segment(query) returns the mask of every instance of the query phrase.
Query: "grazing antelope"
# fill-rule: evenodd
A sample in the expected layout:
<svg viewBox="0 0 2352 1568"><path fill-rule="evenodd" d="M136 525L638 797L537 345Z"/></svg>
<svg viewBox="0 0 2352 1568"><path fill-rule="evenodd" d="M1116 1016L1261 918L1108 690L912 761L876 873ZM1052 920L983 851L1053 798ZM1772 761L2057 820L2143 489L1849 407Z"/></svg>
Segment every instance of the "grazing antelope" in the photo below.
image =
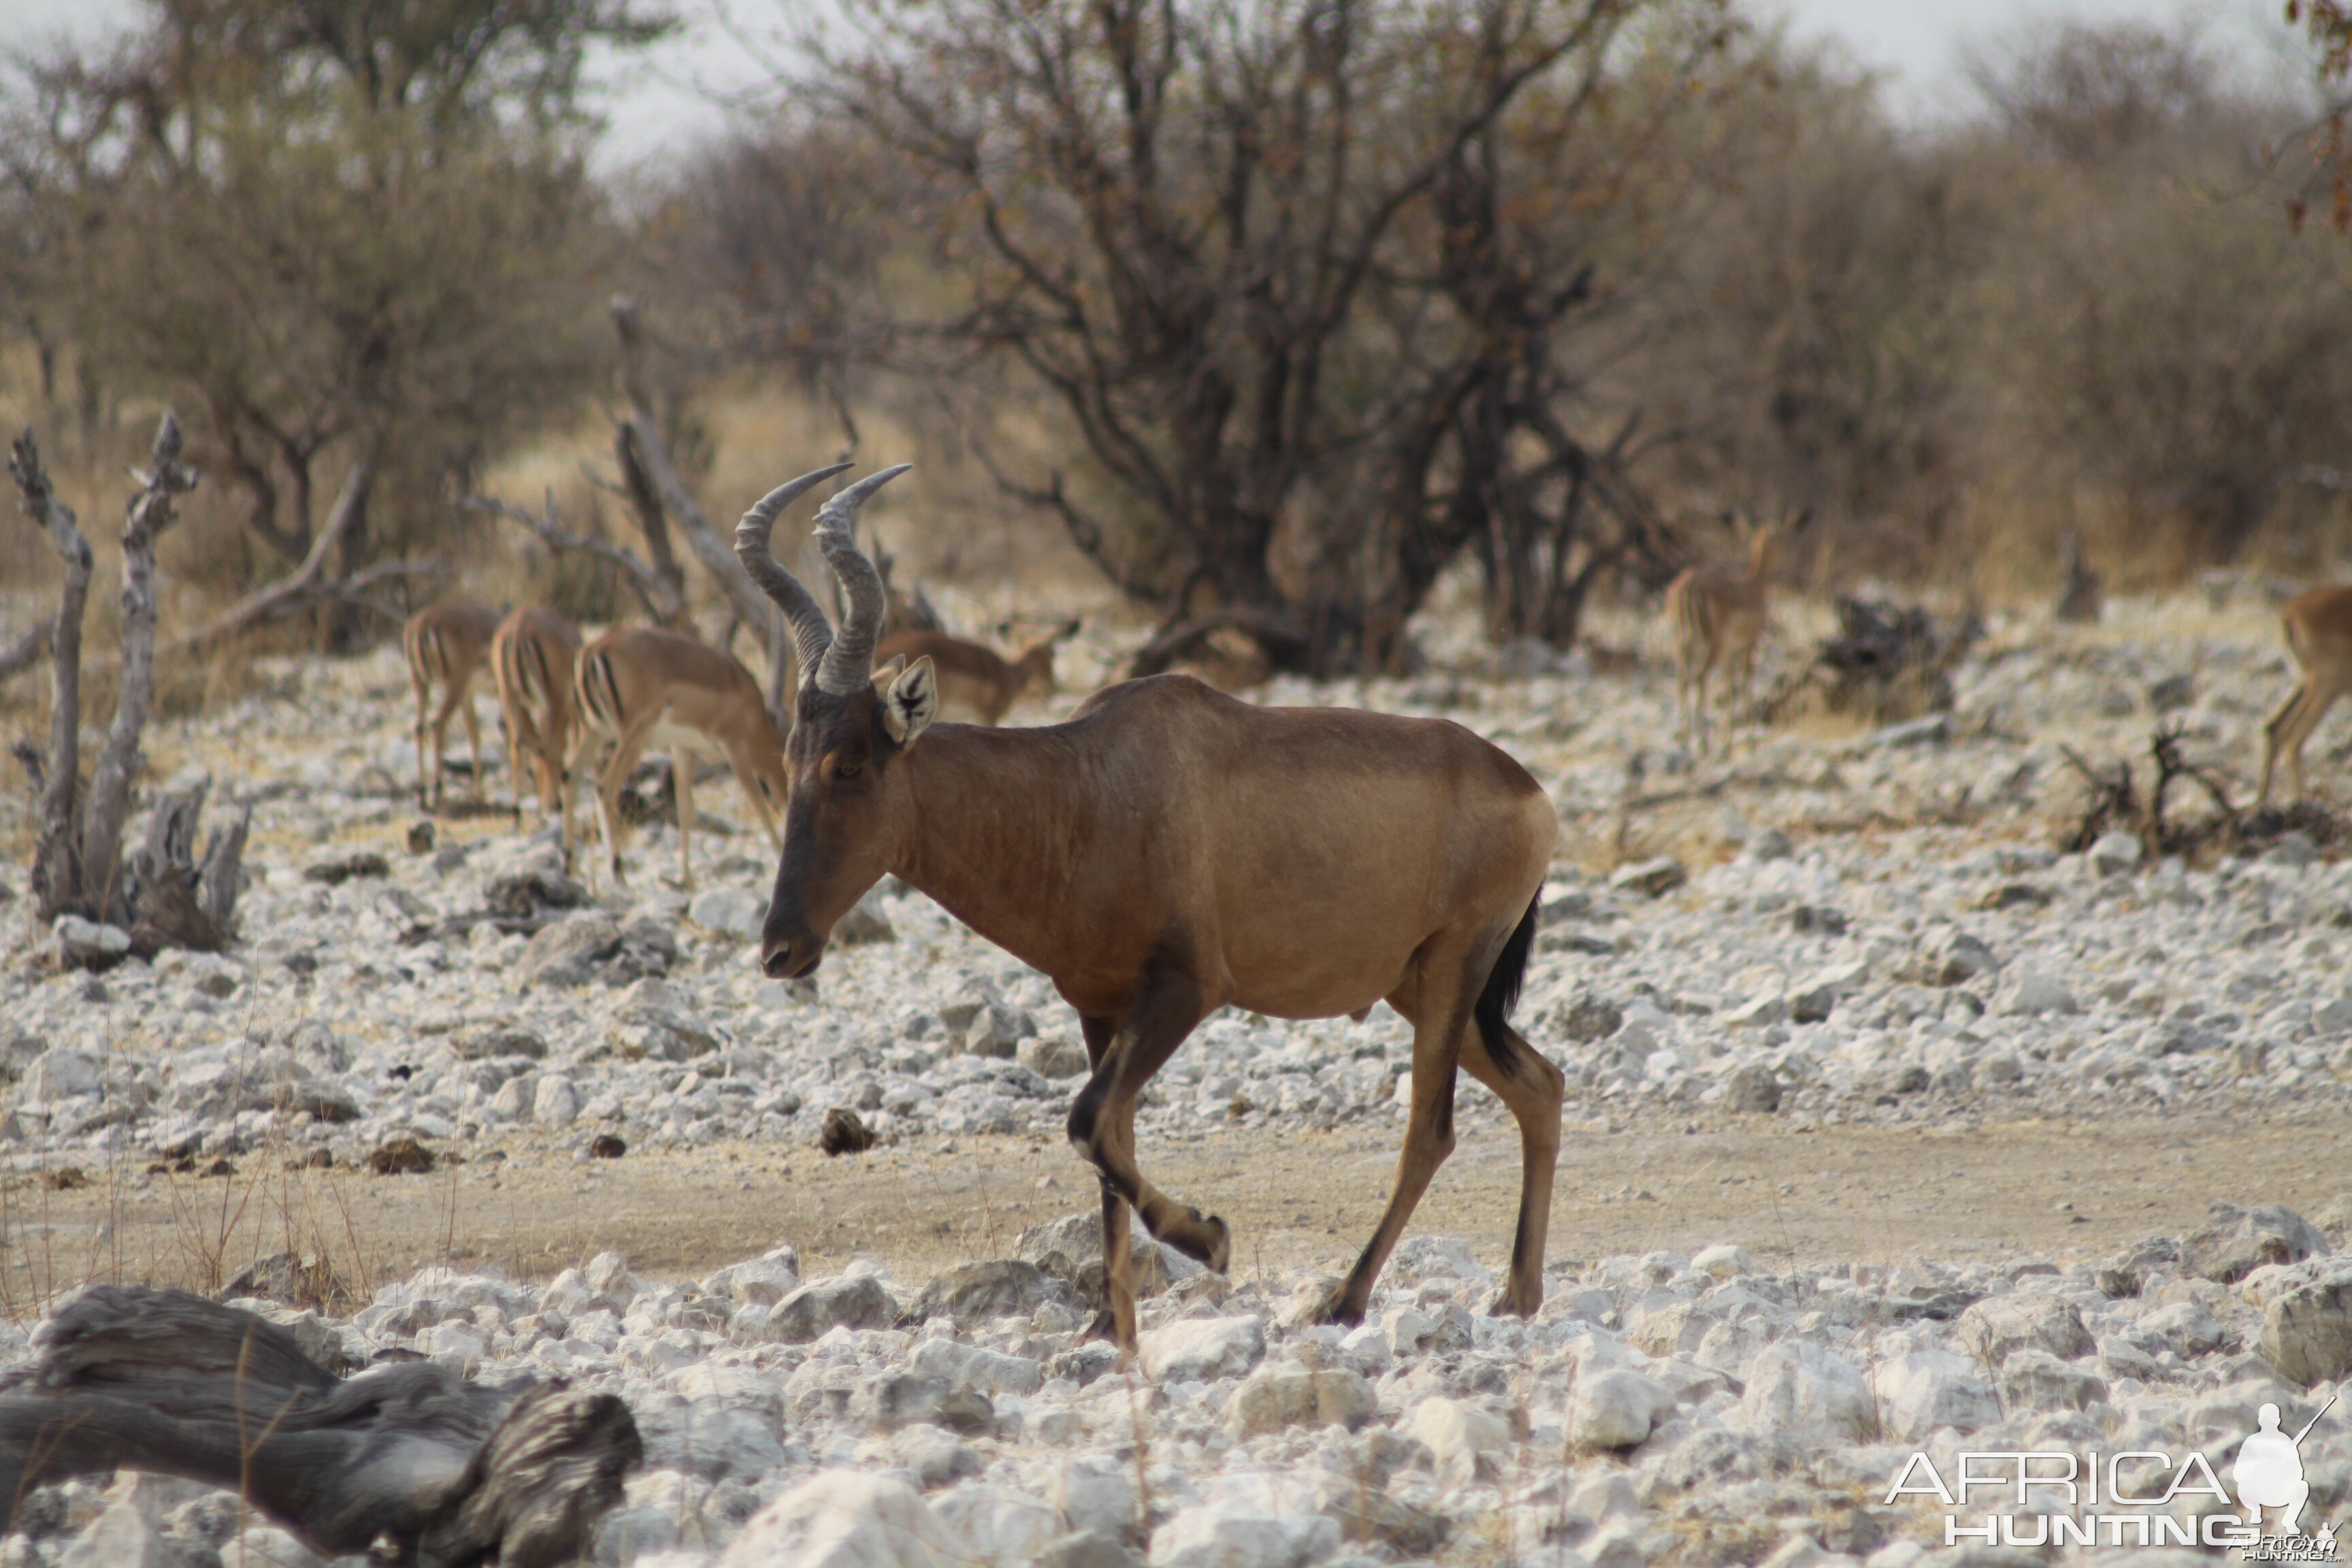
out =
<svg viewBox="0 0 2352 1568"><path fill-rule="evenodd" d="M1678 715L1686 742L1701 755L1708 749L1706 697L1708 677L1720 663L1725 670L1725 724L1727 742L1742 706L1752 700L1755 646L1767 623L1769 582L1782 533L1803 525L1802 514L1791 525L1771 524L1749 529L1750 563L1746 573L1720 565L1695 565L1682 572L1668 586L1664 602L1674 635Z"/></svg>
<svg viewBox="0 0 2352 1568"><path fill-rule="evenodd" d="M625 879L620 857L627 827L619 816L619 794L647 745L668 749L677 815L681 883L693 889L688 837L695 816L691 782L696 752L722 754L772 841L782 844L775 818L788 794L778 731L756 681L738 659L678 633L650 626L631 626L604 633L582 648L573 668L580 731L571 761L576 765L593 739L609 739L613 746L595 780L598 824L611 876L616 882Z"/></svg>
<svg viewBox="0 0 2352 1568"><path fill-rule="evenodd" d="M1014 702L1033 689L1044 695L1056 691L1053 668L1055 647L1077 631L1080 623L1073 618L1048 636L1028 644L1015 658L1009 662L986 647L935 631L907 632L886 638L875 652L877 662L887 665L894 658L909 663L923 657L932 659L942 716L969 717L982 725L995 726Z"/></svg>
<svg viewBox="0 0 2352 1568"><path fill-rule="evenodd" d="M817 537L849 605L837 637L807 589L775 562L768 538L782 505L824 473L781 487L749 511L737 528L738 556L791 624L803 670L783 760L791 787L780 866L761 944L763 971L782 979L814 971L835 923L884 874L898 874L990 940L1045 973L1078 1013L1093 1071L1069 1112L1068 1137L1099 1173L1108 1300L1099 1321L1130 1357L1137 1344L1129 1209L1159 1238L1222 1272L1232 1253L1229 1226L1154 1189L1136 1164L1133 1117L1140 1090L1202 1020L1224 1005L1291 1019L1363 1014L1382 998L1414 1026L1410 1116L1393 1189L1377 1231L1323 1311L1330 1321L1360 1321L1376 1278L1437 1167L1452 1149L1454 1072L1465 1068L1512 1110L1523 1141L1523 1185L1509 1279L1494 1310L1536 1310L1560 1127L1563 1076L1509 1026L1558 828L1554 810L1538 783L1505 752L1454 723L1351 710L1254 708L1181 674L1129 681L1091 696L1068 722L1030 730L935 722L940 689L934 659L874 672L883 591L852 534L859 503L904 468L889 468L839 492L819 512Z"/></svg>
<svg viewBox="0 0 2352 1568"><path fill-rule="evenodd" d="M420 805L428 810L438 810L447 728L452 713L462 712L473 765L472 787L476 800L482 798L484 787L478 720L472 700L472 684L479 673L502 616L499 610L485 605L462 602L433 605L412 616L404 627L404 647L416 707L415 737L418 760ZM431 709L432 692L437 686L443 694L437 711Z"/></svg>
<svg viewBox="0 0 2352 1568"><path fill-rule="evenodd" d="M568 763L578 721L572 675L583 639L570 622L555 612L533 605L514 609L499 625L491 643L491 659L507 732L514 809L520 817L526 760L536 784L541 816L560 809L567 856L574 838Z"/></svg>
<svg viewBox="0 0 2352 1568"><path fill-rule="evenodd" d="M2265 749L2256 808L2269 801L2275 764L2283 753L2286 759L2294 799L2300 801L2305 795L2303 747L2337 698L2352 688L2352 584L2312 589L2289 601L2281 613L2285 639L2303 674L2294 695L2265 726Z"/></svg>

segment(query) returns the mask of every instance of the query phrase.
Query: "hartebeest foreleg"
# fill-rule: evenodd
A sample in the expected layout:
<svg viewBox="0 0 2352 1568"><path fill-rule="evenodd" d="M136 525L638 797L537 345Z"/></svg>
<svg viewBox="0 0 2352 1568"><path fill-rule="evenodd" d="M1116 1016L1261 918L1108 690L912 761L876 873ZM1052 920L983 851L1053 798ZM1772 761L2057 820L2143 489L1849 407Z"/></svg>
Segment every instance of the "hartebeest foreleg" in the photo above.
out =
<svg viewBox="0 0 2352 1568"><path fill-rule="evenodd" d="M1224 1221L1168 1197L1143 1179L1134 1155L1134 1108L1141 1090L1208 1011L1200 982L1179 970L1165 970L1147 977L1138 1001L1114 1031L1072 1109L1067 1133L1080 1153L1097 1167L1103 1184L1106 1293L1111 1325L1122 1347L1136 1343L1135 1301L1127 1211L1131 1207L1150 1234L1222 1274L1229 1262L1230 1231ZM1087 1028L1092 1056L1096 1028Z"/></svg>

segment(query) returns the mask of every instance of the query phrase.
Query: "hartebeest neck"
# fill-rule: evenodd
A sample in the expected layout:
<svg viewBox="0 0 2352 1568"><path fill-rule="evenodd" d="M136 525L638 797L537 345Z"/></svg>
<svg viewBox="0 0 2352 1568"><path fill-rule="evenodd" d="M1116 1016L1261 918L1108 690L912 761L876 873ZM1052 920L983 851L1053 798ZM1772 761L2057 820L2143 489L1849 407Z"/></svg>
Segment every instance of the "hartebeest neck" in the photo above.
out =
<svg viewBox="0 0 2352 1568"><path fill-rule="evenodd" d="M1060 727L1005 730L963 724L936 723L893 766L905 770L913 818L905 825L891 869L982 936L1049 973L1057 956L1054 921L1070 889L1076 851L1087 837L1087 808L1096 786L1081 750Z"/></svg>

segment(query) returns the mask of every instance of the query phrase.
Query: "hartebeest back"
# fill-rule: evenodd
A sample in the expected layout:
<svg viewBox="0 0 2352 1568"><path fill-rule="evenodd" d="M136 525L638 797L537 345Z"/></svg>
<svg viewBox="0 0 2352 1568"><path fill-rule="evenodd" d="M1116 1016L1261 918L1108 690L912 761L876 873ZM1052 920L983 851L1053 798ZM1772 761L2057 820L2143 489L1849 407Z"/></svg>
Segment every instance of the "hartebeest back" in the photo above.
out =
<svg viewBox="0 0 2352 1568"><path fill-rule="evenodd" d="M1011 661L986 647L937 631L908 632L886 637L876 650L877 663L929 658L933 663L942 716L968 716L982 725L996 726L1016 700L1034 690L1042 695L1055 692L1054 657L1055 646L1076 632L1079 623L1071 619L1046 637L1032 641Z"/></svg>
<svg viewBox="0 0 2352 1568"><path fill-rule="evenodd" d="M1069 722L1026 731L934 723L940 687L930 658L877 679L872 663L881 588L852 536L856 507L894 468L844 490L820 510L817 536L850 605L836 639L807 590L775 563L767 539L792 485L766 498L738 526L738 554L793 625L804 670L784 755L791 789L781 862L762 941L762 966L780 978L816 969L834 924L883 874L895 872L987 938L1046 973L1079 1015L1093 1071L1071 1109L1068 1135L1100 1174L1108 1291L1104 1323L1130 1352L1137 1335L1127 1227L1130 1205L1153 1235L1222 1271L1230 1258L1229 1228L1152 1188L1134 1159L1136 1097L1199 1022L1223 1005L1290 1018L1359 1014L1384 998L1414 1026L1411 1114L1394 1187L1381 1225L1326 1310L1334 1321L1359 1321L1384 1261L1451 1143L1456 1066L1494 1089L1519 1121L1524 1180L1509 1280L1495 1310L1528 1313L1537 1308L1562 1099L1562 1075L1509 1026L1558 825L1538 782L1502 751L1453 723L1349 710L1255 709L1185 676L1158 676L1099 692Z"/></svg>
<svg viewBox="0 0 2352 1568"><path fill-rule="evenodd" d="M526 773L534 779L541 815L560 810L566 855L574 838L568 763L578 722L572 673L583 641L576 628L561 615L541 606L521 606L500 621L489 650L508 741L510 780L515 813L520 817Z"/></svg>
<svg viewBox="0 0 2352 1568"><path fill-rule="evenodd" d="M472 701L472 687L487 658L502 612L487 605L462 602L433 605L412 616L404 626L404 648L416 708L415 733L418 762L420 805L438 809L447 729L452 713L462 714L472 765L472 794L482 799L484 784L478 723ZM442 697L437 710L433 708L432 694L437 688Z"/></svg>

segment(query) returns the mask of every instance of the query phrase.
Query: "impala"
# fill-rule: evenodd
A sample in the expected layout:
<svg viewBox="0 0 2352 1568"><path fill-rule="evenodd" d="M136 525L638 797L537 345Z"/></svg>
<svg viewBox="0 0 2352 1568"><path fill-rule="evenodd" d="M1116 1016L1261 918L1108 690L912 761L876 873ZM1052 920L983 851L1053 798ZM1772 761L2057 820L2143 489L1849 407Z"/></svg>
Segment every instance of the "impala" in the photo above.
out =
<svg viewBox="0 0 2352 1568"><path fill-rule="evenodd" d="M482 798L484 788L478 720L472 700L472 686L482 667L501 618L500 611L488 605L461 602L431 606L412 616L404 627L404 647L416 707L415 739L418 761L420 805L428 810L438 810L447 728L452 713L462 712L473 765L472 784L475 799ZM443 695L437 710L432 708L432 694L437 687Z"/></svg>
<svg viewBox="0 0 2352 1568"><path fill-rule="evenodd" d="M615 882L625 879L621 856L627 830L619 810L619 795L646 746L669 751L678 828L681 883L693 889L688 836L695 817L691 784L697 752L714 752L723 756L772 841L782 847L775 816L787 795L777 727L751 674L734 658L675 631L634 626L605 633L583 647L575 664L575 693L582 731L572 759L575 766L594 740L609 740L612 748L595 780L598 825L610 873Z"/></svg>
<svg viewBox="0 0 2352 1568"><path fill-rule="evenodd" d="M1055 691L1053 666L1055 647L1077 631L1080 622L1071 619L1048 636L1028 644L1015 659L1007 661L987 647L935 631L911 631L884 638L877 651L877 660L886 665L895 658L909 663L924 657L932 660L941 713L970 716L982 725L995 726L1013 703L1033 689L1045 695Z"/></svg>
<svg viewBox="0 0 2352 1568"><path fill-rule="evenodd" d="M578 722L572 676L583 641L577 630L562 616L542 607L527 606L515 609L500 623L491 643L491 658L507 734L514 809L520 817L526 763L535 782L541 815L560 809L567 856L574 839L568 763Z"/></svg>
<svg viewBox="0 0 2352 1568"><path fill-rule="evenodd" d="M1747 572L1715 564L1688 567L1669 584L1664 602L1674 635L1678 715L1685 740L1696 752L1705 753L1708 745L1706 699L1708 678L1719 663L1725 670L1725 721L1727 742L1742 705L1752 699L1755 646L1767 623L1769 584L1781 535L1805 521L1801 514L1792 525L1769 524L1749 529L1750 562Z"/></svg>
<svg viewBox="0 0 2352 1568"><path fill-rule="evenodd" d="M1453 1099L1457 1066L1491 1088L1517 1117L1523 1146L1522 1191L1509 1279L1493 1310L1531 1314L1541 1301L1543 1254L1559 1130L1563 1077L1507 1023L1526 966L1558 820L1539 784L1505 752L1454 723L1350 710L1255 709L1181 674L1118 684L1088 699L1068 722L1026 731L935 722L940 687L931 658L877 676L872 665L883 600L878 575L853 540L856 508L901 468L873 475L826 501L815 534L848 604L837 637L807 589L775 562L768 539L781 508L811 481L795 479L758 503L738 525L738 555L792 626L803 669L784 754L791 788L780 864L761 942L762 969L775 978L803 977L817 968L835 922L885 873L900 876L984 936L1046 974L1077 1012L1093 1070L1071 1108L1066 1131L1100 1179L1108 1300L1098 1323L1131 1358L1137 1336L1128 1220L1131 1207L1153 1236L1222 1272L1232 1253L1229 1226L1154 1189L1137 1167L1133 1122L1138 1094L1200 1022L1225 1005L1291 1019L1363 1014L1383 998L1414 1026L1410 1115L1394 1185L1375 1234L1322 1310L1331 1321L1360 1321L1380 1271L1453 1140Z"/></svg>
<svg viewBox="0 0 2352 1568"><path fill-rule="evenodd" d="M2257 802L2258 807L2268 803L2276 763L2283 753L2286 759L2294 797L2299 801L2305 795L2303 747L2337 698L2352 687L2352 584L2311 589L2288 602L2281 614L2285 638L2302 673L2298 686L2289 700L2265 725L2265 750Z"/></svg>

